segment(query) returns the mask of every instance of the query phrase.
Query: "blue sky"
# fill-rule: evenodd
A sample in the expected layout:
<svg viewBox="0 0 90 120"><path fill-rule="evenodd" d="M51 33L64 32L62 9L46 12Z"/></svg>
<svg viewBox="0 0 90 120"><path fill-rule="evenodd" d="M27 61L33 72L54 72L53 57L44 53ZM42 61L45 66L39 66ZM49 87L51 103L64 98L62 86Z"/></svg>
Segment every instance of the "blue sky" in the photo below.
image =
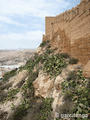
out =
<svg viewBox="0 0 90 120"><path fill-rule="evenodd" d="M65 11L66 10L71 8L77 5L80 1L81 0L0 0L0 49L34 49L38 47L42 40L42 35L44 34L45 30L45 16L54 16L59 14Z"/></svg>

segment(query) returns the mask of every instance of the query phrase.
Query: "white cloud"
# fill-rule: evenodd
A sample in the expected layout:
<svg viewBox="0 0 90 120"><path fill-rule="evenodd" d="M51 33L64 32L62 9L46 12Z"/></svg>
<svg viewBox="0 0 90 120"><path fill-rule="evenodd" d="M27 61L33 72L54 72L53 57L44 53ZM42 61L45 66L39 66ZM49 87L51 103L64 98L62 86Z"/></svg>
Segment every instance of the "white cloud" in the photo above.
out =
<svg viewBox="0 0 90 120"><path fill-rule="evenodd" d="M63 5L64 8L70 4L64 0L0 0L0 14L3 15L1 14L6 15L29 15L33 16L31 15L35 16L44 17L47 15L47 16L49 15L53 15L53 11L57 9L61 9Z"/></svg>
<svg viewBox="0 0 90 120"><path fill-rule="evenodd" d="M1 34L0 37L0 49L11 49L26 48L34 48L38 47L38 46L42 40L42 33L44 32L40 31L28 31L30 32L20 33L13 33Z"/></svg>
<svg viewBox="0 0 90 120"><path fill-rule="evenodd" d="M68 0L0 0L0 32L1 30L0 37L0 49L4 49L6 48L10 49L25 48L35 48L39 45L42 40L42 31L40 31L41 26L45 25L39 21L38 18L42 20L44 20L40 18L44 18L46 16L53 16L59 14L59 13L64 11L68 6L70 7L72 3L71 0L70 1ZM30 27L34 29L36 31L30 31L22 33L20 32L30 30ZM20 27L11 26L4 24L4 23L10 24L14 24L14 25L18 26ZM37 21L38 22L34 22L32 18L34 18L34 16ZM27 23L23 20L29 21L26 19L30 19L30 25L28 21ZM21 27L19 26L23 26L27 27L25 29L19 28ZM12 33L10 31L18 32L20 33ZM39 29L37 32L35 29L35 27ZM20 21L23 21L24 24L20 23ZM15 19L16 17L16 21ZM5 33L7 34L4 34Z"/></svg>
<svg viewBox="0 0 90 120"><path fill-rule="evenodd" d="M3 25L1 23L0 25L0 29L2 29Z"/></svg>
<svg viewBox="0 0 90 120"><path fill-rule="evenodd" d="M27 16L31 16L32 18L32 16L44 18L46 16L51 16L55 15L56 11L60 9L62 9L63 3L65 8L67 6L70 4L64 0L0 0L0 22L6 23L9 24L13 24L17 26L27 26L26 23L22 24L17 21L16 21L13 19L12 18L16 16L23 16L22 18Z"/></svg>
<svg viewBox="0 0 90 120"><path fill-rule="evenodd" d="M9 24L14 24L18 26L25 26L25 25L15 21L8 17L4 16L0 16L0 22L1 22Z"/></svg>

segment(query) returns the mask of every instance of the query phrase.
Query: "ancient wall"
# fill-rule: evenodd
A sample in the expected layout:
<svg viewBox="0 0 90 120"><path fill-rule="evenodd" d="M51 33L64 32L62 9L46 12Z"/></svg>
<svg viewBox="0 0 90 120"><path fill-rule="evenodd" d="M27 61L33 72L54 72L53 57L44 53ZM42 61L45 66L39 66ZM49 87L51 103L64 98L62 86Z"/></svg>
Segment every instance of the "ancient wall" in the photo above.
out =
<svg viewBox="0 0 90 120"><path fill-rule="evenodd" d="M59 51L66 52L73 56L73 57L77 57L81 62L86 64L89 59L90 61L90 0L82 0L82 2L74 8L61 14L56 16L57 17L46 17L46 29L43 41L49 39L51 41L52 47L57 47Z"/></svg>

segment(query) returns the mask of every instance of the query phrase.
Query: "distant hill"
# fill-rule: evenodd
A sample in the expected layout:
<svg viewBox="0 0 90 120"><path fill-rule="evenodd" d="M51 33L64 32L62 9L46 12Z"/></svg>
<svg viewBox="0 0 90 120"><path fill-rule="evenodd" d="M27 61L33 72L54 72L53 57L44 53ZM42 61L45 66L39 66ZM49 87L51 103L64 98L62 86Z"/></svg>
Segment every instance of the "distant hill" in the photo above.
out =
<svg viewBox="0 0 90 120"><path fill-rule="evenodd" d="M0 50L0 65L9 65L21 63L26 61L32 56L35 51L36 50L26 49L24 50Z"/></svg>

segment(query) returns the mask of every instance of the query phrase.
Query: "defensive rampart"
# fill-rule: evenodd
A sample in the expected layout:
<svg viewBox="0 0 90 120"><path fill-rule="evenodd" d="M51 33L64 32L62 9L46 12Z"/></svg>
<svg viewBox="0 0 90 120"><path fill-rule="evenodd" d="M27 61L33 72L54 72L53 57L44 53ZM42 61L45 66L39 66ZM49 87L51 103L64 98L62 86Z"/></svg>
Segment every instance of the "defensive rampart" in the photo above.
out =
<svg viewBox="0 0 90 120"><path fill-rule="evenodd" d="M45 31L45 35L43 36L43 40L50 40L53 48L58 48L58 51L61 52L66 52L70 54L72 56L77 58L84 64L86 64L90 58L90 0L82 0L81 3L74 8L54 17L46 17L45 26L46 27Z"/></svg>

